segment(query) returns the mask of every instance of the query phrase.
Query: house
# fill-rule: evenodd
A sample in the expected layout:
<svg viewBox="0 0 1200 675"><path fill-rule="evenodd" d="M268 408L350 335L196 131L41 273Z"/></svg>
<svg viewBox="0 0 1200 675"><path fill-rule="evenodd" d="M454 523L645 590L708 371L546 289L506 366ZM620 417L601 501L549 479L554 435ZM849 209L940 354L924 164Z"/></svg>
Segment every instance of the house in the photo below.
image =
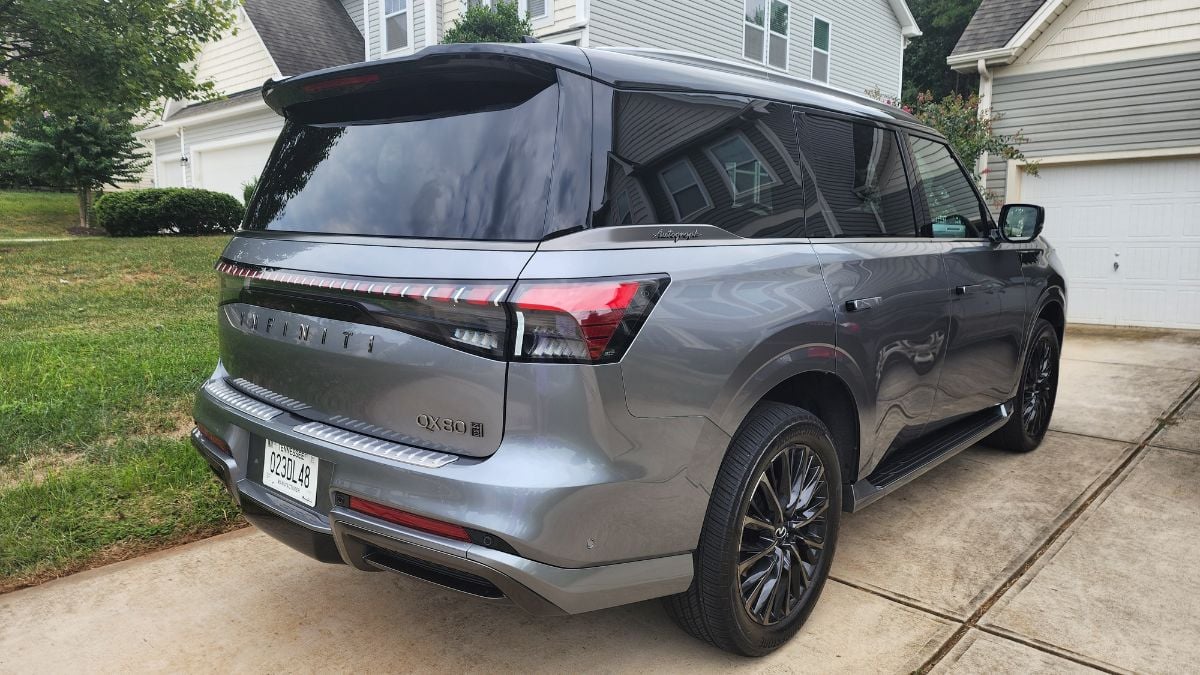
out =
<svg viewBox="0 0 1200 675"><path fill-rule="evenodd" d="M469 2L491 2L495 0L242 0L235 31L204 47L197 60L198 78L212 81L223 98L207 102L169 101L160 120L140 135L152 148L151 170L155 185L203 187L241 196L243 184L259 174L283 122L262 102L259 89L265 80L358 61L402 56L436 43ZM626 0L519 0L519 8L531 16L535 34L541 41L595 47L650 47L690 52L735 61L751 67L813 79L860 94L872 88L892 96L900 91L903 53L908 40L921 34L904 0L688 0L643 3Z"/></svg>
<svg viewBox="0 0 1200 675"><path fill-rule="evenodd" d="M1020 149L1039 166L1037 178L1025 174L1021 162L989 158L985 186L1008 202L1039 203L1047 208L1046 238L1054 244L1067 269L1071 296L1068 319L1076 322L1200 329L1200 0L984 0L947 61L955 70L980 74L982 103L1001 116L995 128L1002 133L1022 132L1029 140Z"/></svg>

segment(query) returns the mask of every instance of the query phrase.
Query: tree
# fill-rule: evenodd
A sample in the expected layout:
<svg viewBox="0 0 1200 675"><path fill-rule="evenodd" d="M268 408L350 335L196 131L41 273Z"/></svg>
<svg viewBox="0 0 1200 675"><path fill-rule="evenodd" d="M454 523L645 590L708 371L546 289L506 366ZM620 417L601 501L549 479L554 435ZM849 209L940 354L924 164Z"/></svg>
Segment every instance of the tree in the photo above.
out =
<svg viewBox="0 0 1200 675"><path fill-rule="evenodd" d="M9 0L0 0L0 72L8 77L0 80L0 101L12 100L12 89L19 90L25 111L50 110L61 113L100 107L125 110L144 110L163 98L201 98L212 94L212 84L195 82L195 68L187 64L195 59L203 43L215 39L232 25L237 0Z"/></svg>
<svg viewBox="0 0 1200 675"><path fill-rule="evenodd" d="M481 3L468 7L466 12L455 20L443 39L444 43L521 42L524 37L532 35L533 27L528 15L521 17L516 1L508 2L500 0L493 8Z"/></svg>
<svg viewBox="0 0 1200 675"><path fill-rule="evenodd" d="M922 92L916 96L916 101L910 105L882 96L879 89L866 92L870 96L886 104L901 108L915 117L922 123L935 129L945 136L956 154L971 170L976 181L980 182L981 172L977 162L984 153L1008 160L1024 160L1025 156L1018 146L1030 140L1019 131L1014 134L997 134L993 126L1002 116L989 110L980 111L978 94L966 96L954 92L939 100L930 92ZM1025 173L1037 175L1038 167L1035 161L1024 166ZM990 201L995 202L998 196L985 190L984 195Z"/></svg>
<svg viewBox="0 0 1200 675"><path fill-rule="evenodd" d="M89 213L93 192L107 185L136 181L147 164L147 155L134 135L141 128L132 122L129 114L115 111L58 115L48 112L21 118L14 126L12 135L5 139L5 154L15 171L39 184L72 189L78 194L80 227L90 227Z"/></svg>
<svg viewBox="0 0 1200 675"><path fill-rule="evenodd" d="M931 92L937 101L952 93L968 95L978 90L978 76L956 73L945 62L980 4L980 0L910 0L910 7L923 33L921 37L915 38L905 51L903 71L904 87L902 98L905 102L914 103L919 92Z"/></svg>

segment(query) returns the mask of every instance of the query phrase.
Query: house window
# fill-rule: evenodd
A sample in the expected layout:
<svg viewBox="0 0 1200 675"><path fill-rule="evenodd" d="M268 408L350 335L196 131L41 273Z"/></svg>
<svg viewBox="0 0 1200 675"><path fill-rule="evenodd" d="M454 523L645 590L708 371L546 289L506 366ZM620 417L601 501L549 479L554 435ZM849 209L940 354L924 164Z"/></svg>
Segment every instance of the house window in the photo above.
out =
<svg viewBox="0 0 1200 675"><path fill-rule="evenodd" d="M408 0L384 0L384 45L387 52L406 49L410 47L410 38L409 23L411 16Z"/></svg>
<svg viewBox="0 0 1200 675"><path fill-rule="evenodd" d="M746 58L780 69L786 70L788 61L789 33L789 5L783 0L744 0L744 38L743 53Z"/></svg>
<svg viewBox="0 0 1200 675"><path fill-rule="evenodd" d="M667 167L660 172L660 177L668 195L679 223L685 223L695 216L711 207L711 201L690 161L684 159Z"/></svg>
<svg viewBox="0 0 1200 675"><path fill-rule="evenodd" d="M812 70L811 75L813 80L825 83L829 83L831 35L831 23L818 17L814 17L814 22L812 46Z"/></svg>
<svg viewBox="0 0 1200 675"><path fill-rule="evenodd" d="M549 19L552 12L551 0L520 0L519 10L523 15L527 13L530 19L535 22Z"/></svg>
<svg viewBox="0 0 1200 675"><path fill-rule="evenodd" d="M762 203L765 196L763 190L772 186L778 182L765 161L757 152L743 134L736 134L725 139L708 148L709 155L721 170L731 191L734 206L740 206L746 203Z"/></svg>

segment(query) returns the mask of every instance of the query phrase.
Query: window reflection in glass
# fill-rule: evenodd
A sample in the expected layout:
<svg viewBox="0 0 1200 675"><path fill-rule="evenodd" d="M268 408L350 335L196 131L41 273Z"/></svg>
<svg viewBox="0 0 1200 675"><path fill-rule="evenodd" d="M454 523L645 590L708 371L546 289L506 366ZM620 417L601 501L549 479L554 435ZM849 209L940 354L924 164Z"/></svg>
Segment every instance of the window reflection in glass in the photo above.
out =
<svg viewBox="0 0 1200 675"><path fill-rule="evenodd" d="M910 146L916 161L917 172L929 215L929 222L922 225L920 235L938 238L978 238L984 236L984 208L967 176L962 171L946 145L920 137L910 137Z"/></svg>

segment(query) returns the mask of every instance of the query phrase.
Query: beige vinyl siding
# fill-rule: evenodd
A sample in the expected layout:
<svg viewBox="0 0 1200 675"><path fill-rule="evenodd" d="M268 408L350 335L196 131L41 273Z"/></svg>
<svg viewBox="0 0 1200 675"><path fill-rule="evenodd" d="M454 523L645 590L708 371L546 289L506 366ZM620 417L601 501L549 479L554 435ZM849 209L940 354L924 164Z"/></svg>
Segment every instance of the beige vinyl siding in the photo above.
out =
<svg viewBox="0 0 1200 675"><path fill-rule="evenodd" d="M1200 7L1195 0L1076 0L1076 4L1069 8L1052 29L1043 34L1018 60L1018 64L1035 63L1048 65L1059 60L1066 65L1092 65L1101 61L1135 60L1172 53L1200 52Z"/></svg>
<svg viewBox="0 0 1200 675"><path fill-rule="evenodd" d="M239 136L254 134L267 131L278 131L282 129L284 119L263 104L262 109L233 117L196 125L184 127L185 142L189 153L191 146L217 141L224 141L234 139Z"/></svg>
<svg viewBox="0 0 1200 675"><path fill-rule="evenodd" d="M901 76L902 58L900 25L888 0L860 0L851 4L830 0L790 0L789 4L789 53L787 73L808 79L811 75L812 34L814 15L832 22L830 84L858 94L877 87L886 95L896 95ZM624 46L672 49L743 62L752 62L743 58L743 22L744 4L742 0L700 0L684 3L646 3L635 0L592 0L589 28L591 46Z"/></svg>
<svg viewBox="0 0 1200 675"><path fill-rule="evenodd" d="M235 93L259 87L266 80L279 74L274 64L259 37L243 12L239 11L239 19L236 25L236 34L230 33L218 40L204 45L196 61L198 81L212 81L218 92L225 94Z"/></svg>
<svg viewBox="0 0 1200 675"><path fill-rule="evenodd" d="M1003 116L995 126L1000 133L1022 132L1030 141L1020 147L1028 158L1200 146L1200 76L1200 53L1131 62L1005 77L999 72L993 83L993 110ZM1006 185L1006 162L993 158L989 163L987 189L1003 197Z"/></svg>

